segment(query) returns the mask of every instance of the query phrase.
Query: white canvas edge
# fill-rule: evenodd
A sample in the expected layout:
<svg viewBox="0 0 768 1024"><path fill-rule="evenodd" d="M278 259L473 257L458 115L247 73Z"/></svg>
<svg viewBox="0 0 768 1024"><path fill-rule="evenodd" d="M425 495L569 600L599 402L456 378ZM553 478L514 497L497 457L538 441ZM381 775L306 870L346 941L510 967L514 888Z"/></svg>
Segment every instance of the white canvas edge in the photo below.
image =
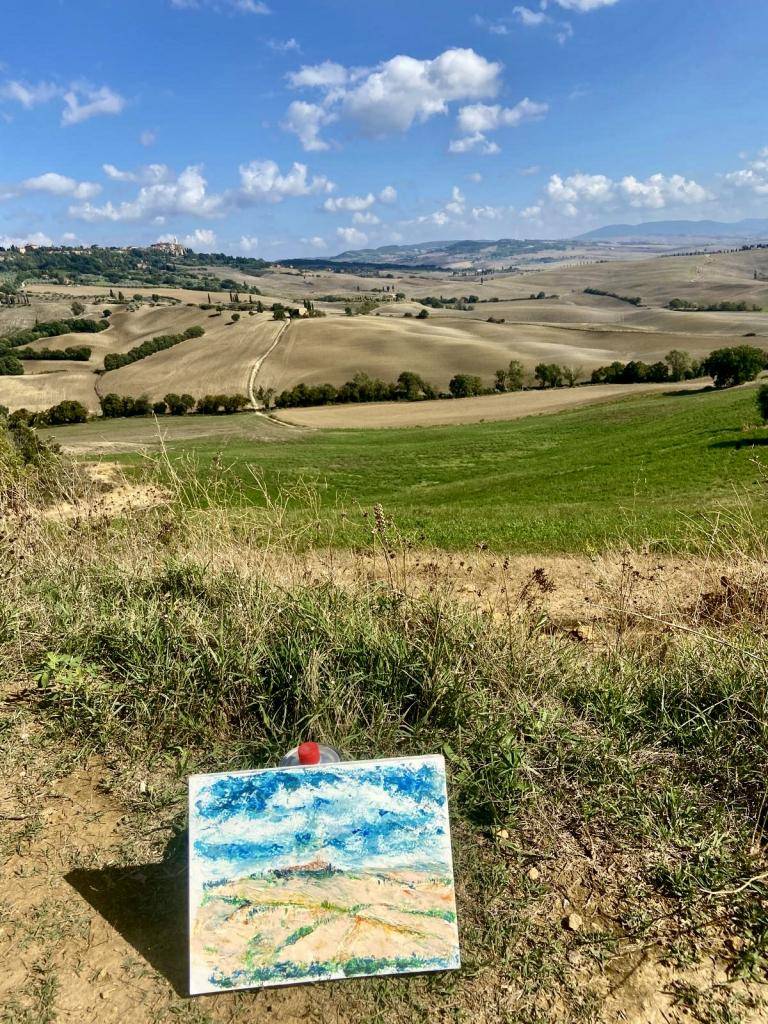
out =
<svg viewBox="0 0 768 1024"><path fill-rule="evenodd" d="M381 977L431 973L446 970L458 970L461 966L461 959L455 889L455 879L450 816L448 808L447 777L444 757L440 754L432 754L350 761L330 762L308 766L272 766L264 768L188 775L188 864L192 862L192 830L191 825L194 796L199 792L202 780L236 776L240 777L275 771L306 771L314 769L346 768L380 765L438 762L443 768L443 791L446 803L446 834L450 858L450 872L453 894L454 922L456 958L456 963L446 967L427 969L386 970L370 975L329 974L258 984L250 984L228 988L208 987L193 988L192 973L191 941L193 922L193 907L191 898L189 872L187 888L188 914L187 954L188 958L188 984L190 996L283 987L302 984L312 984L321 981L333 981L364 977Z"/></svg>

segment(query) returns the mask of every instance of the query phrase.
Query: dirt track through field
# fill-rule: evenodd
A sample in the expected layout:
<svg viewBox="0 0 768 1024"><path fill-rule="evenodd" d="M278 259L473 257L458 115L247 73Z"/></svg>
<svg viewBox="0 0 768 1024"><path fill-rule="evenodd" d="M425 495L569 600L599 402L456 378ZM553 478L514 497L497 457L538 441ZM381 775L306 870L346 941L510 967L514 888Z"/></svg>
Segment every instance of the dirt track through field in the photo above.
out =
<svg viewBox="0 0 768 1024"><path fill-rule="evenodd" d="M281 327L267 351L254 362L249 375L248 386L248 395L253 408L257 409L258 405L255 393L255 386L256 378L264 362L276 348L287 329L290 325L290 320L287 320Z"/></svg>

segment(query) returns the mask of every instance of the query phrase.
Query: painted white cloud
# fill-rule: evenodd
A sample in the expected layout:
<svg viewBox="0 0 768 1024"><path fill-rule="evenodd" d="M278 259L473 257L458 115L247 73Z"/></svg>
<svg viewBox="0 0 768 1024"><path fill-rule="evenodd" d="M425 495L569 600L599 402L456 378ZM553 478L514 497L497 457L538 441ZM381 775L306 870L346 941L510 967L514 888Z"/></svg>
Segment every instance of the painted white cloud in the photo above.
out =
<svg viewBox="0 0 768 1024"><path fill-rule="evenodd" d="M62 124L67 126L81 123L95 116L110 115L116 115L122 112L126 104L126 100L119 94L107 86L95 88L82 84L78 84L71 87L63 96L65 105L62 115Z"/></svg>
<svg viewBox="0 0 768 1024"><path fill-rule="evenodd" d="M462 137L451 142L448 150L453 153L464 153L477 149L487 154L498 152L499 146L487 138L488 133L504 127L515 128L525 122L539 120L545 116L549 109L548 104L533 101L526 97L510 109L497 104L491 105L480 103L461 107L458 114L457 124Z"/></svg>
<svg viewBox="0 0 768 1024"><path fill-rule="evenodd" d="M370 69L348 68L330 61L303 67L287 77L292 88L317 89L324 94L320 106L330 116L351 119L363 135L374 137L406 132L416 123L422 123L434 116L447 113L449 104L456 101L494 98L500 89L501 64L488 60L471 49L451 48L432 59L419 59L400 54ZM320 116L315 110L312 114L318 128L308 138L317 147Z"/></svg>
<svg viewBox="0 0 768 1024"><path fill-rule="evenodd" d="M336 230L337 237L348 246L361 246L366 244L368 240L368 236L364 233L353 227L341 227Z"/></svg>
<svg viewBox="0 0 768 1024"><path fill-rule="evenodd" d="M353 223L359 225L376 225L380 223L380 218L373 213L369 211L363 213L359 212L354 213L353 218Z"/></svg>
<svg viewBox="0 0 768 1024"><path fill-rule="evenodd" d="M55 172L48 172L35 177L29 178L21 183L21 189L27 192L41 192L59 196L66 196L85 200L95 197L101 190L101 186L95 183L86 181L80 182Z"/></svg>
<svg viewBox="0 0 768 1024"><path fill-rule="evenodd" d="M335 186L325 176L314 176L310 178L307 166L301 163L295 162L286 174L282 174L277 163L271 160L259 160L240 166L241 191L243 198L270 203L277 203L288 197L294 197L331 192Z"/></svg>
<svg viewBox="0 0 768 1024"><path fill-rule="evenodd" d="M305 151L321 151L329 149L329 144L319 137L322 127L336 120L336 116L322 106L304 101L294 101L289 106L281 127L286 131L297 135Z"/></svg>
<svg viewBox="0 0 768 1024"><path fill-rule="evenodd" d="M386 204L391 204L397 201L398 195L397 190L391 185L386 185L380 192L378 197L380 202Z"/></svg>

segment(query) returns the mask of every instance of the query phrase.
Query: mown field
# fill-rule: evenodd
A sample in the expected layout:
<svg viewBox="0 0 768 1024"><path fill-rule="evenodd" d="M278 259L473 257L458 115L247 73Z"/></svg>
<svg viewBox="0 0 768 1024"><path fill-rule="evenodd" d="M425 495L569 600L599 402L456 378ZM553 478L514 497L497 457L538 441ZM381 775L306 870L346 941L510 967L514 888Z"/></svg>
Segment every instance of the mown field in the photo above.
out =
<svg viewBox="0 0 768 1024"><path fill-rule="evenodd" d="M731 515L744 505L764 522L763 460L768 436L757 415L754 385L728 391L668 392L514 421L427 428L306 432L286 428L278 443L269 443L267 434L246 435L242 424L267 422L244 413L229 426L202 416L195 425L196 437L166 438L166 451L170 466L190 466L201 485L186 492L189 503L206 505L206 489L212 480L233 505L264 504L264 490L273 499L309 484L319 504L315 539L341 546L363 542L370 522L359 513L379 502L406 535L418 543L460 551L482 543L509 552L585 552L619 542L671 551L698 544L711 517ZM60 429L54 436L73 447L106 444L119 453L121 436L126 450L115 456L139 473L147 458L136 451L131 425L97 423ZM307 511L299 502L290 514L297 525L306 521Z"/></svg>

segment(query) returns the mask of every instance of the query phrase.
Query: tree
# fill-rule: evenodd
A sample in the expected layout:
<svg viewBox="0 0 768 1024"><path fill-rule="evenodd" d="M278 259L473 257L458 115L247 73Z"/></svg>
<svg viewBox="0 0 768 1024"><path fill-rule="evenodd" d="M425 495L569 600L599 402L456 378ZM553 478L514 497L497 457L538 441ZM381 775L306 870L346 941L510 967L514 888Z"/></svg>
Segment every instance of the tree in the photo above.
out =
<svg viewBox="0 0 768 1024"><path fill-rule="evenodd" d="M123 416L125 407L123 398L115 393L110 393L100 399L102 414L105 418L115 418Z"/></svg>
<svg viewBox="0 0 768 1024"><path fill-rule="evenodd" d="M102 314L103 318L107 319L111 317L112 313L112 311L108 309L104 309Z"/></svg>
<svg viewBox="0 0 768 1024"><path fill-rule="evenodd" d="M563 368L563 375L565 380L571 388L575 386L583 372L583 368L581 366L575 367L567 366Z"/></svg>
<svg viewBox="0 0 768 1024"><path fill-rule="evenodd" d="M690 354L686 351L674 349L669 352L663 359L668 366L670 379L674 382L679 382L690 377L692 369L692 359Z"/></svg>
<svg viewBox="0 0 768 1024"><path fill-rule="evenodd" d="M766 353L762 350L753 346L743 345L719 349L712 352L702 363L701 370L705 374L713 377L717 388L723 388L738 385L755 379L766 366Z"/></svg>
<svg viewBox="0 0 768 1024"><path fill-rule="evenodd" d="M281 307L273 309L273 319L275 320L282 321L286 319L285 309Z"/></svg>
<svg viewBox="0 0 768 1024"><path fill-rule="evenodd" d="M558 364L548 364L540 363L535 368L535 376L540 382L542 388L553 387L562 387L564 382L564 369Z"/></svg>
<svg viewBox="0 0 768 1024"><path fill-rule="evenodd" d="M449 381L449 389L453 397L457 398L474 396L482 393L482 382L479 376L467 374L457 374Z"/></svg>
<svg viewBox="0 0 768 1024"><path fill-rule="evenodd" d="M506 374L508 390L513 391L522 390L524 381L524 368L521 362L514 359L510 361Z"/></svg>
<svg viewBox="0 0 768 1024"><path fill-rule="evenodd" d="M24 370L23 365L16 355L11 352L0 350L0 376L24 375Z"/></svg>
<svg viewBox="0 0 768 1024"><path fill-rule="evenodd" d="M164 416L167 411L167 404L163 401L155 401L152 407L153 413L157 416Z"/></svg>
<svg viewBox="0 0 768 1024"><path fill-rule="evenodd" d="M412 401L424 399L431 399L436 397L435 389L429 383L425 382L421 376L411 371L404 371L398 376L395 388L395 394L397 398Z"/></svg>
<svg viewBox="0 0 768 1024"><path fill-rule="evenodd" d="M181 395L174 393L169 393L164 396L164 401L171 415L176 416L186 415L195 405L195 399L190 395L185 393Z"/></svg>
<svg viewBox="0 0 768 1024"><path fill-rule="evenodd" d="M429 310L425 308L422 308L417 315L416 319L427 319L429 316Z"/></svg>
<svg viewBox="0 0 768 1024"><path fill-rule="evenodd" d="M237 323L240 319L240 314L236 312L231 314L231 322L233 323Z"/></svg>
<svg viewBox="0 0 768 1024"><path fill-rule="evenodd" d="M53 425L59 425L88 422L88 412L84 405L78 401L70 400L65 400L47 410L45 417L48 424Z"/></svg>
<svg viewBox="0 0 768 1024"><path fill-rule="evenodd" d="M84 304L78 300L72 302L70 307L72 312L73 316L78 317L82 316L86 312L86 308Z"/></svg>
<svg viewBox="0 0 768 1024"><path fill-rule="evenodd" d="M495 371L495 390L499 392L507 392L507 371L503 369L499 369Z"/></svg>

